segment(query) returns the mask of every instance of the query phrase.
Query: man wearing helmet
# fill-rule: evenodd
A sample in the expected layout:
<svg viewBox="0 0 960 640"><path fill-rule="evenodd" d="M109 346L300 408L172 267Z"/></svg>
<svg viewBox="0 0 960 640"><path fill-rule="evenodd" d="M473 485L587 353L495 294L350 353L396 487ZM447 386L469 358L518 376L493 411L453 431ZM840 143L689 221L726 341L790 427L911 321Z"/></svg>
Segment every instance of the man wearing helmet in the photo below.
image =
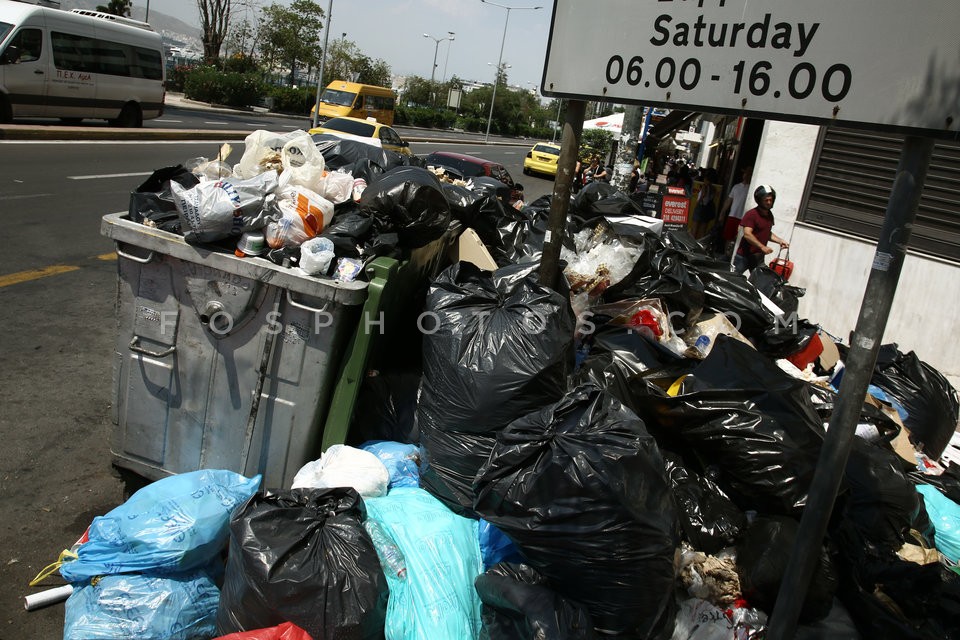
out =
<svg viewBox="0 0 960 640"><path fill-rule="evenodd" d="M755 190L754 199L758 206L750 210L744 215L740 225L743 232L743 236L733 262L734 272L739 273L756 268L764 263L764 255L774 252L767 244L771 240L784 248L789 248L789 243L772 232L774 221L772 207L776 198L776 191L768 185L760 185Z"/></svg>

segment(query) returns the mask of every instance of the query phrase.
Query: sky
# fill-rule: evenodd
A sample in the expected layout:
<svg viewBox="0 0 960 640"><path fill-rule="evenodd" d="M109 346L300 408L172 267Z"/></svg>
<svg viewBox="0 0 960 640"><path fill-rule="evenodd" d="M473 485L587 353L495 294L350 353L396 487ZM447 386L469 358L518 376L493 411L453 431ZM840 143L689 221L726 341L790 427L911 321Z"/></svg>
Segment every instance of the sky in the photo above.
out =
<svg viewBox="0 0 960 640"><path fill-rule="evenodd" d="M368 57L385 59L396 75L417 75L430 79L435 50L437 62L435 78L439 81L456 75L466 80L492 82L503 41L503 62L512 66L506 70L509 84L526 88L540 87L553 4L550 0L522 1L496 0L501 5L515 7L543 6L540 10L518 9L508 10L476 0L333 0L330 39L345 33ZM179 18L191 24L200 24L195 0L152 0L150 8ZM445 38L452 30L455 41L441 41L438 47L434 40L424 37L424 32L435 38ZM326 12L329 0L315 0ZM262 4L267 5L274 1L288 5L292 0L269 0ZM133 0L134 6L144 7L147 0ZM505 22L508 28L503 39Z"/></svg>

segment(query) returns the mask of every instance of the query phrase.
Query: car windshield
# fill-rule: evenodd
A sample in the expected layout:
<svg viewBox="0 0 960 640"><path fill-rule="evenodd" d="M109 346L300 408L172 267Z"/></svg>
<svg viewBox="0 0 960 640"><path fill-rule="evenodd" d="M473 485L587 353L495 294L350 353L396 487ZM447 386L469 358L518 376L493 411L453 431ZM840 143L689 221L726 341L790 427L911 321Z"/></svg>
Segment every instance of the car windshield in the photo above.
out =
<svg viewBox="0 0 960 640"><path fill-rule="evenodd" d="M551 146L542 144L535 145L533 150L539 153L544 153L554 155L559 155L559 149Z"/></svg>
<svg viewBox="0 0 960 640"><path fill-rule="evenodd" d="M329 89L325 89L321 96L321 102L342 106L352 107L357 94L352 92Z"/></svg>
<svg viewBox="0 0 960 640"><path fill-rule="evenodd" d="M5 22L0 22L0 43L4 40L11 30L13 25Z"/></svg>
<svg viewBox="0 0 960 640"><path fill-rule="evenodd" d="M375 130L374 126L367 123L337 118L333 118L322 125L324 128L363 137L373 137Z"/></svg>

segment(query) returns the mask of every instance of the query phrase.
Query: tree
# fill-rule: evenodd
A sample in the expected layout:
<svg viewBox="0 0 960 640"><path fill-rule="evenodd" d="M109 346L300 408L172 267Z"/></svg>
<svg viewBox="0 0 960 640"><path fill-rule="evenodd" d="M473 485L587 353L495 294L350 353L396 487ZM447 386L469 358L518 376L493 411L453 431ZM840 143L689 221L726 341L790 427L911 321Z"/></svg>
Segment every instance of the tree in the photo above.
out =
<svg viewBox="0 0 960 640"><path fill-rule="evenodd" d="M232 0L196 0L199 11L203 36L203 53L205 61L209 64L214 64L218 60L222 46L227 34L230 20Z"/></svg>
<svg viewBox="0 0 960 640"><path fill-rule="evenodd" d="M329 43L329 47L324 75L329 79L337 79L381 86L390 86L391 68L383 59L373 59L363 54L355 43L342 37Z"/></svg>
<svg viewBox="0 0 960 640"><path fill-rule="evenodd" d="M319 62L322 42L320 34L325 25L323 20L325 13L318 3L309 0L296 0L288 7L275 3L263 9L260 25L261 46L270 62L277 60L286 64L290 70L290 85L294 84L298 65L316 66Z"/></svg>
<svg viewBox="0 0 960 640"><path fill-rule="evenodd" d="M110 0L107 5L98 5L96 8L97 11L117 16L130 17L132 9L132 0Z"/></svg>

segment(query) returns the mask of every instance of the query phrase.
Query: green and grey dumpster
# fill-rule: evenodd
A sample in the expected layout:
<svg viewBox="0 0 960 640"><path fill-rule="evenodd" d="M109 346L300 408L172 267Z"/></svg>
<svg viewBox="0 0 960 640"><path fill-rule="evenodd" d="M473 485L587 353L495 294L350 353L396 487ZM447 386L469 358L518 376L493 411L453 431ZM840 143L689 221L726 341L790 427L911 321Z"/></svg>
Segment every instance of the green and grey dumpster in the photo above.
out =
<svg viewBox="0 0 960 640"><path fill-rule="evenodd" d="M385 296L389 277L408 287L421 282L442 255L442 240L415 253L416 258L404 263L380 257L366 267L372 282L343 282L309 276L260 258L242 258L187 243L181 236L135 223L120 213L103 216L101 233L115 241L118 256L117 337L115 350L112 452L114 464L150 480L207 467L229 469L249 476L261 472L266 487L288 487L299 468L331 443L343 442L374 339L362 317L378 319L387 300L403 297L404 291ZM330 412L330 434L323 433ZM330 411L335 388L337 408Z"/></svg>

